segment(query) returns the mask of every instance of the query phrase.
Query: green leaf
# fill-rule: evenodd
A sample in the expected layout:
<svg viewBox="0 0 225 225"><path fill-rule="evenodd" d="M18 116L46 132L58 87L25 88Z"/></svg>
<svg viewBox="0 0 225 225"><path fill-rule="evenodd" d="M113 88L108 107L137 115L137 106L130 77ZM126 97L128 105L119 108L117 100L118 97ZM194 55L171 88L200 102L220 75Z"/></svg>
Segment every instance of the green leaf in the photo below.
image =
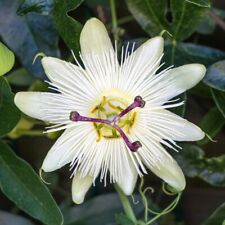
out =
<svg viewBox="0 0 225 225"><path fill-rule="evenodd" d="M39 13L43 15L49 15L51 12L53 8L53 4L54 0L23 0L21 4L19 6L17 12L20 15L24 15L30 12L35 12Z"/></svg>
<svg viewBox="0 0 225 225"><path fill-rule="evenodd" d="M203 118L200 123L200 128L208 135L212 138L221 130L225 123L225 120L223 116L219 110L218 111L217 107L213 107ZM204 145L204 144L208 143L209 139L210 138L206 137L204 139L198 142L200 145Z"/></svg>
<svg viewBox="0 0 225 225"><path fill-rule="evenodd" d="M214 63L220 60L225 59L225 52L219 50L214 48L207 47L202 45L198 45L190 43L177 43L177 45L173 48L174 47L170 44L166 44L165 48L165 52L163 61L167 63L166 67L171 65L171 64L178 66L185 64L192 63L200 63L206 65L204 66L209 66ZM174 57L174 62L172 63L171 62L171 57ZM174 54L173 56L172 52L174 49Z"/></svg>
<svg viewBox="0 0 225 225"><path fill-rule="evenodd" d="M225 93L214 89L211 89L212 96L214 101L215 102L218 109L220 111L224 118L225 120Z"/></svg>
<svg viewBox="0 0 225 225"><path fill-rule="evenodd" d="M12 93L9 85L5 78L1 77L0 78L0 123L0 136L2 136L6 134L12 130L16 125L20 119L20 112L17 108L14 103L14 94Z"/></svg>
<svg viewBox="0 0 225 225"><path fill-rule="evenodd" d="M80 52L79 51L79 37L82 27L82 25L77 21L68 15L68 11L69 12L77 8L83 1L84 0L69 0L71 1L63 0L50 0L46 1L34 0L24 0L18 9L18 13L22 14L23 15L29 12L37 12L43 15L53 15L55 26L58 32L68 47L68 48L73 50L76 53Z"/></svg>
<svg viewBox="0 0 225 225"><path fill-rule="evenodd" d="M13 151L5 144L2 142L0 142L0 187L3 193L21 209L33 217L48 225L60 225L64 222L60 211L46 186L42 183L40 179L37 175L33 170L30 165L23 160L17 157Z"/></svg>
<svg viewBox="0 0 225 225"><path fill-rule="evenodd" d="M165 0L160 0L156 1L152 0L126 0L128 7L129 11L133 14L134 17L142 27L149 35L153 36L157 35L162 31L167 29L164 29L168 26L168 22L165 19L165 9L167 5Z"/></svg>
<svg viewBox="0 0 225 225"><path fill-rule="evenodd" d="M178 162L187 177L198 177L208 183L214 186L223 187L225 187L225 155L217 156L219 157L205 158L204 155L204 151L199 147L195 145L184 145L182 150L178 154L174 154L174 156Z"/></svg>
<svg viewBox="0 0 225 225"><path fill-rule="evenodd" d="M190 90L188 91L192 94L202 97L211 99L212 97L212 95L209 87L202 82L201 82L198 84Z"/></svg>
<svg viewBox="0 0 225 225"><path fill-rule="evenodd" d="M35 80L28 71L24 68L20 68L18 69L17 69L9 73L6 78L7 78L8 82L12 85L19 86L28 86L32 84Z"/></svg>
<svg viewBox="0 0 225 225"><path fill-rule="evenodd" d="M22 17L17 15L16 12L18 7L19 1L15 0L7 1L9 0L0 0L0 36L9 47L13 51L20 61L21 63L30 73L38 78L44 79L46 78L40 60L37 60L33 65L33 60L35 56L38 52L43 52L49 56L59 56L58 45L58 36L54 26L52 17L47 15L41 15L37 13L29 13L25 16Z"/></svg>
<svg viewBox="0 0 225 225"><path fill-rule="evenodd" d="M184 0L190 3L194 4L201 7L211 7L211 1L209 0Z"/></svg>
<svg viewBox="0 0 225 225"><path fill-rule="evenodd" d="M17 215L10 213L2 211L0 211L0 217L1 225L35 225L32 222L27 219Z"/></svg>
<svg viewBox="0 0 225 225"><path fill-rule="evenodd" d="M218 207L207 220L207 221L202 224L204 225L224 225L225 221L225 203L224 203Z"/></svg>
<svg viewBox="0 0 225 225"><path fill-rule="evenodd" d="M119 199L118 194L112 193L110 194L106 194L92 198L91 200L87 201L81 205L77 206L71 208L66 210L64 214L65 225L99 225L103 224L106 225L110 225L114 224L115 218L115 214L120 214L123 210L123 208ZM133 206L135 213L137 214L141 214L139 213L143 211L143 206L139 204ZM135 199L139 200L140 198L135 197Z"/></svg>
<svg viewBox="0 0 225 225"><path fill-rule="evenodd" d="M154 36L158 35L165 30L169 32L176 41L180 41L185 39L191 35L195 30L200 21L202 20L208 11L208 8L207 8L201 4L199 5L193 4L194 0L190 2L185 0L170 0L170 6L167 5L167 1L163 0L126 0L128 8L133 15L137 21L142 27L149 35ZM167 13L171 14L171 22L166 17Z"/></svg>
<svg viewBox="0 0 225 225"><path fill-rule="evenodd" d="M183 40L190 36L195 30L195 29L208 12L208 8L203 7L192 4L189 2L182 0L171 0L171 4L172 16L172 22L166 30L171 27L171 32L170 32L175 40Z"/></svg>
<svg viewBox="0 0 225 225"><path fill-rule="evenodd" d="M223 60L215 63L208 68L204 81L207 85L218 90L225 91L225 60Z"/></svg>
<svg viewBox="0 0 225 225"><path fill-rule="evenodd" d="M82 26L80 23L68 15L68 12L75 9L76 8L84 1L82 0L74 0L70 1L60 0L55 0L54 3L55 3L53 12L56 28L62 38L67 45L69 49L71 49L77 54L79 51L79 39Z"/></svg>
<svg viewBox="0 0 225 225"><path fill-rule="evenodd" d="M11 70L15 62L15 57L13 52L11 51L4 45L0 42L0 76L4 75L5 74Z"/></svg>
<svg viewBox="0 0 225 225"><path fill-rule="evenodd" d="M120 213L123 210L117 194L109 194L105 195L102 195L94 198L88 201L87 201L81 205L74 207L71 208L64 213L64 215L65 225L101 225L99 224L109 225L114 222L114 218L116 213Z"/></svg>
<svg viewBox="0 0 225 225"><path fill-rule="evenodd" d="M214 20L213 20L209 14L207 15L206 15L204 19L200 22L196 29L196 33L197 32L200 34L207 35L211 34L215 31L216 27L216 24Z"/></svg>

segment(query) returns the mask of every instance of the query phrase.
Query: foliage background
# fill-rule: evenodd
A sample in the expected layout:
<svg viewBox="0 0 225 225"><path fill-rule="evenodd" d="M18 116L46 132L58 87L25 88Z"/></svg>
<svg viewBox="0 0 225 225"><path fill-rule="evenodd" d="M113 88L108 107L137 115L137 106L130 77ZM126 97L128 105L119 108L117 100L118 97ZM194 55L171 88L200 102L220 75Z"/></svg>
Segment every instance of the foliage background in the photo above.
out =
<svg viewBox="0 0 225 225"><path fill-rule="evenodd" d="M168 215L159 220L157 224L173 225L177 224L196 225L221 225L225 219L225 156L224 152L225 138L224 130L225 120L225 13L225 1L193 0L130 0L116 1L117 25L111 18L110 1L100 0L0 0L0 40L8 46L16 55L16 62L12 71L0 77L0 173L0 225L29 225L40 224L57 225L62 223L62 213L66 225L91 225L116 224L127 225L131 224L121 214L123 210L118 198L110 184L104 189L102 184L97 184L89 193L86 202L80 206L75 206L71 201L70 185L68 167L56 172L44 175L44 179L51 182L51 185L44 185L37 174L45 155L59 134L48 136L42 134L44 124L22 115L13 104L13 92L24 90L46 91L48 86L43 82L46 78L41 67L39 58L33 65L33 58L38 52L42 52L49 56L53 56L72 61L70 48L77 54L79 50L79 34L82 26L88 18L95 16L101 19L106 25L112 37L118 37L121 44L135 41L138 45L148 38L161 33L166 40L164 60L167 66L172 64L176 66L188 63L202 63L208 67L208 72L203 82L185 94L181 96L186 102L186 107L176 109L176 113L185 117L199 125L215 142L207 138L198 143L182 143L183 148L178 155L171 152L178 161L187 177L187 188L179 205L173 214ZM146 186L153 186L156 192L149 196L149 201L154 202L154 207L159 208L164 206L170 199L165 198L160 191L160 181L150 174L146 180ZM137 215L141 215L143 208L140 204L133 204ZM135 199L139 198L138 194Z"/></svg>

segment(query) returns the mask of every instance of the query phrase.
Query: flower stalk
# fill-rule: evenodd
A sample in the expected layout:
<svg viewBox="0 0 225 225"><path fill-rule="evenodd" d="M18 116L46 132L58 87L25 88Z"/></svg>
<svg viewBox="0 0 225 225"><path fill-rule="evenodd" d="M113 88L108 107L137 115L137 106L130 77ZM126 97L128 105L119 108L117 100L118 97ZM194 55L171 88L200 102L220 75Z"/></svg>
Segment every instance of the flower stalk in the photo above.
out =
<svg viewBox="0 0 225 225"><path fill-rule="evenodd" d="M110 0L111 15L112 19L112 28L115 41L116 40L120 39L119 38L117 30L118 28L117 18L116 9L116 5L115 0Z"/></svg>
<svg viewBox="0 0 225 225"><path fill-rule="evenodd" d="M114 186L118 194L123 207L125 213L128 218L135 224L137 223L137 220L133 210L129 201L128 198L119 187L116 183Z"/></svg>

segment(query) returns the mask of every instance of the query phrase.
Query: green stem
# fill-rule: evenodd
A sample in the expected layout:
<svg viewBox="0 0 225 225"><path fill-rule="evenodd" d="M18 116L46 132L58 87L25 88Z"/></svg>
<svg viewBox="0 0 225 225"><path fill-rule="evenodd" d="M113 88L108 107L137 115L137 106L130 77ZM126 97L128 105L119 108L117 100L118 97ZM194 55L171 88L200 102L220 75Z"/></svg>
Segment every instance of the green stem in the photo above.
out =
<svg viewBox="0 0 225 225"><path fill-rule="evenodd" d="M118 34L117 29L118 25L117 20L116 7L115 0L110 0L111 13L112 19L112 24L114 39L117 40L118 40Z"/></svg>
<svg viewBox="0 0 225 225"><path fill-rule="evenodd" d="M128 218L135 224L137 223L137 220L132 208L130 203L127 197L123 192L118 186L118 185L115 184L114 186L119 195L124 211Z"/></svg>
<svg viewBox="0 0 225 225"><path fill-rule="evenodd" d="M171 59L171 65L174 65L175 57L176 43L177 45L176 40L173 40L172 42L172 46Z"/></svg>
<svg viewBox="0 0 225 225"><path fill-rule="evenodd" d="M117 19L117 25L119 26L123 25L132 21L134 21L134 18L131 16L125 16L127 17L123 17L119 19ZM112 26L112 22L111 22L106 25L107 29L108 29L112 28L113 24Z"/></svg>
<svg viewBox="0 0 225 225"><path fill-rule="evenodd" d="M128 23L135 20L134 19L132 16L127 16L122 18L121 18L117 20L118 24L118 25L122 25Z"/></svg>
<svg viewBox="0 0 225 225"><path fill-rule="evenodd" d="M25 130L19 129L17 132L17 134L21 135L30 136L45 136L45 133L44 135L43 130Z"/></svg>

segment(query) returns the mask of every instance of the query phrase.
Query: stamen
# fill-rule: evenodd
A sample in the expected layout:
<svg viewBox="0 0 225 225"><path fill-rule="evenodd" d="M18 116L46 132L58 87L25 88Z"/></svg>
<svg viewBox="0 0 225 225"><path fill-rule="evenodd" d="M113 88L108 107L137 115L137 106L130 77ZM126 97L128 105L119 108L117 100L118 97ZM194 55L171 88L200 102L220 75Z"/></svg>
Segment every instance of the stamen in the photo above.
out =
<svg viewBox="0 0 225 225"><path fill-rule="evenodd" d="M145 106L145 102L142 98L141 96L136 96L133 103L125 109L119 114L115 117L114 118L112 122L115 123L122 117L129 112L135 108L139 107L142 108Z"/></svg>

